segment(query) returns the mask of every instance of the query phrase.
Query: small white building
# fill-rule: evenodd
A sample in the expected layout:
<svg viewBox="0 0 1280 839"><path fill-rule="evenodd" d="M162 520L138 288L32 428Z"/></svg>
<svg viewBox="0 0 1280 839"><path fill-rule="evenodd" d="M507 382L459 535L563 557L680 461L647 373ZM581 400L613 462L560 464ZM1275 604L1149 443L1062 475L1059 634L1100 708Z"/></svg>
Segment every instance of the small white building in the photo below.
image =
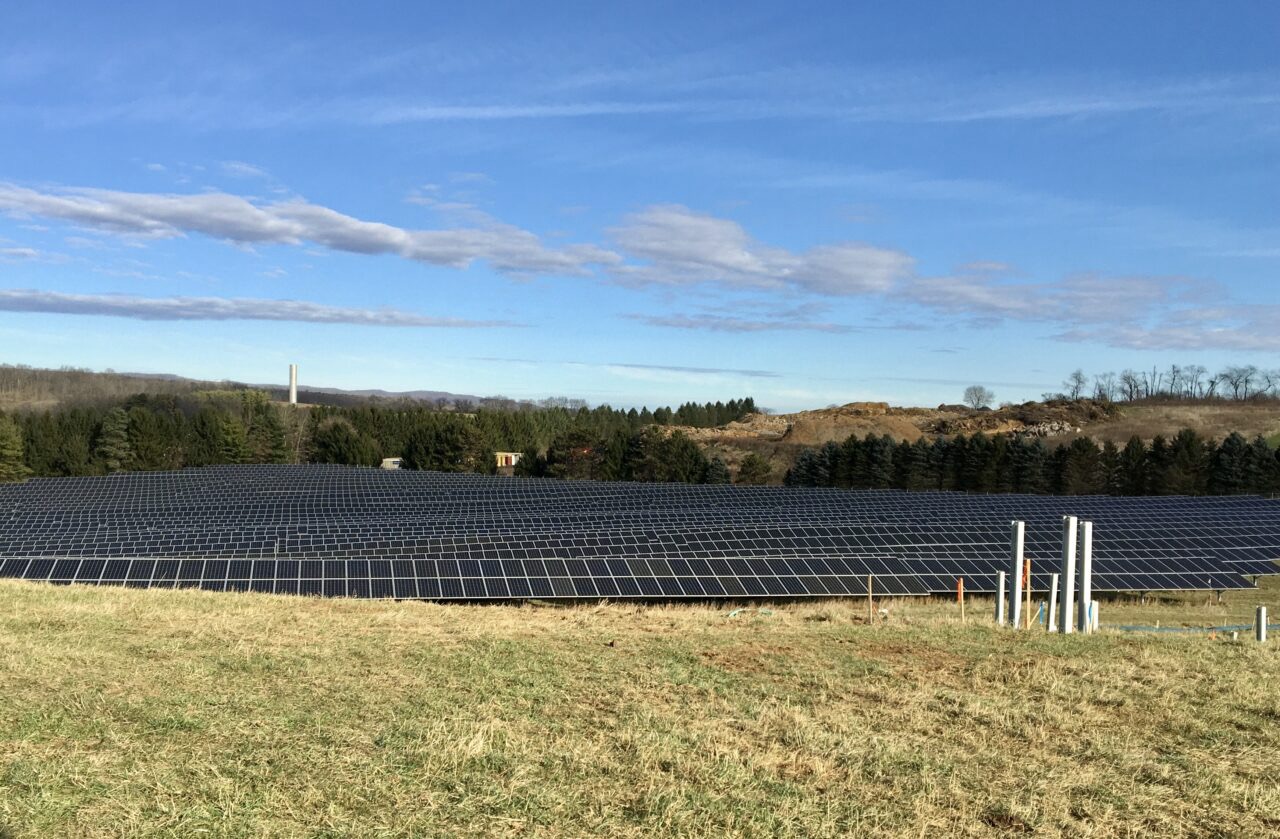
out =
<svg viewBox="0 0 1280 839"><path fill-rule="evenodd" d="M402 462L402 458L396 457L384 458L381 463L381 468L389 470L397 470L401 468Z"/></svg>
<svg viewBox="0 0 1280 839"><path fill-rule="evenodd" d="M496 462L497 474L505 476L513 476L516 465L522 460L523 452L495 452Z"/></svg>

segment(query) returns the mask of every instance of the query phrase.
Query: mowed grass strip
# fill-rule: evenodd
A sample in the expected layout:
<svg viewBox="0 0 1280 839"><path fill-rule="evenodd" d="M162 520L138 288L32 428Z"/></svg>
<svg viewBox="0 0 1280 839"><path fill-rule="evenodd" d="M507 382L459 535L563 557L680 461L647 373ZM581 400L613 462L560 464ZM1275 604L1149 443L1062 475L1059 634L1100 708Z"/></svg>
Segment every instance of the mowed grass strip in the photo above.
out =
<svg viewBox="0 0 1280 839"><path fill-rule="evenodd" d="M904 835L1255 836L1280 834L1280 649L1221 638L1106 634L1087 638L1001 632L987 626L986 608L975 605L963 627L949 604L893 603L887 624L869 629L861 601L784 606L727 617L728 608L613 605L568 608L438 605L0 583L0 836L392 837L405 836L900 836Z"/></svg>

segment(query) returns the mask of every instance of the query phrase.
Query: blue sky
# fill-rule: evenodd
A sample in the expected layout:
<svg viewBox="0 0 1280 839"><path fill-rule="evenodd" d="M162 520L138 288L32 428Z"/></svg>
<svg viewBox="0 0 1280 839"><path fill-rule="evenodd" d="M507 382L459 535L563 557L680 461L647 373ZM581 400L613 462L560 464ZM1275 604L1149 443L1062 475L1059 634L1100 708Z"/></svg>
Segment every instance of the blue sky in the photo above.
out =
<svg viewBox="0 0 1280 839"><path fill-rule="evenodd" d="M75 4L9 2L0 7L0 361L274 382L296 361L305 385L439 390L529 398L560 394L627 406L754 395L762 405L784 410L866 399L921 405L957 400L966 383L986 383L1002 401L1037 397L1078 367L1093 372L1179 363L1280 365L1280 8L1273 3L691 4L458 4Z"/></svg>

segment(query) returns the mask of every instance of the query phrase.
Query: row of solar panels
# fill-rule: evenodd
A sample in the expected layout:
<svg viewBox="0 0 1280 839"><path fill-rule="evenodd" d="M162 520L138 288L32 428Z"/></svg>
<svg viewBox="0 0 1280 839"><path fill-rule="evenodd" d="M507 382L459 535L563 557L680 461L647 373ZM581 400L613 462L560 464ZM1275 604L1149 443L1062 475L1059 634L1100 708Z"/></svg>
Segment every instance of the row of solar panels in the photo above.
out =
<svg viewBox="0 0 1280 839"><path fill-rule="evenodd" d="M0 575L58 584L121 585L145 588L189 587L210 590L248 590L271 593L338 594L345 596L445 599L505 599L525 597L602 597L667 598L750 596L816 597L867 595L868 575L786 573L785 563L762 563L785 573L737 575L633 573L624 568L621 573L592 576L577 568L581 576L567 576L568 569L552 569L550 562L542 573L485 573L481 567L438 577L434 561L402 561L415 566L425 562L433 566L427 574L419 574L417 568L400 569L400 576L391 576L395 563L363 560L329 561L258 561L119 559L46 560L21 560L21 571L0 566ZM1095 591L1192 590L1226 590L1248 586L1238 575L1218 572L1194 573L1094 574ZM873 593L878 596L915 596L952 590L956 579L945 575L882 573L871 574ZM992 591L994 582L977 573L965 578L968 591ZM1048 574L1032 574L1032 588L1044 592L1051 582Z"/></svg>
<svg viewBox="0 0 1280 839"><path fill-rule="evenodd" d="M542 481L465 475L306 466L249 466L40 481L0 488L0 575L51 581L332 593L340 588L354 596L481 597L562 597L821 596L864 593L868 573L884 595L951 591L960 576L970 591L991 590L1006 560L1009 518L1027 520L1027 551L1042 587L1056 562L1060 515L1070 512L1095 520L1095 590L1225 589L1249 585L1244 576L1276 573L1280 547L1280 503L1260 498L1074 498Z"/></svg>

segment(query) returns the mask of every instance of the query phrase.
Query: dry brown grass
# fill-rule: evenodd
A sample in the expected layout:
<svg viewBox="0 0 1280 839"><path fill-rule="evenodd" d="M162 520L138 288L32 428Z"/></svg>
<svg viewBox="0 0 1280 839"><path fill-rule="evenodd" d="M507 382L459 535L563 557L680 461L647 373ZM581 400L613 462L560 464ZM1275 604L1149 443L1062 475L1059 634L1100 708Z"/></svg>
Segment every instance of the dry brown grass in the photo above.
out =
<svg viewBox="0 0 1280 839"><path fill-rule="evenodd" d="M1268 439L1280 434L1280 405L1268 403L1214 404L1190 405L1173 404L1124 405L1118 416L1105 422L1086 426L1083 433L1100 442L1109 441L1122 445L1135 435L1148 441L1158 434L1170 439L1184 428L1189 428L1210 439L1220 439L1235 431L1250 439L1260 434ZM1070 440L1069 436L1055 439Z"/></svg>
<svg viewBox="0 0 1280 839"><path fill-rule="evenodd" d="M18 836L905 836L1068 835L1074 836L1275 835L1280 829L1280 788L1275 781L1280 735L1280 650L1204 637L1103 636L1063 638L994 631L977 603L962 627L951 604L895 602L886 625L865 627L862 602L833 602L754 609L729 619L728 609L705 606L485 607L45 586L0 580L0 830ZM1179 606L1213 622L1239 606Z"/></svg>

